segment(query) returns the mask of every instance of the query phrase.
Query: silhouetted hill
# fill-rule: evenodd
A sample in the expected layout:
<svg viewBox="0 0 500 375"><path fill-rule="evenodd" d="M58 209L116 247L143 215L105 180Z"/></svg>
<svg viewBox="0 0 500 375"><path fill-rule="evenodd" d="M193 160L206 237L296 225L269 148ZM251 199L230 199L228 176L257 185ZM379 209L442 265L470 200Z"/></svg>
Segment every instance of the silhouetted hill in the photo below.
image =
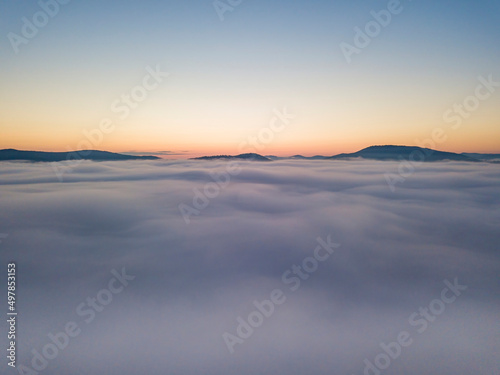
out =
<svg viewBox="0 0 500 375"><path fill-rule="evenodd" d="M222 160L220 159L231 160L235 159L237 160L258 161L272 161L271 159L255 153L245 153L247 154L242 154L234 156L228 155L205 156L201 157L193 158L193 160Z"/></svg>
<svg viewBox="0 0 500 375"><path fill-rule="evenodd" d="M109 161L142 160L155 160L160 158L153 156L135 156L95 150L85 150L69 152L53 152L31 151L24 151L12 149L4 149L0 151L0 161L19 160L37 162L56 162L70 160L81 160L79 159L98 161Z"/></svg>
<svg viewBox="0 0 500 375"><path fill-rule="evenodd" d="M384 161L395 160L397 161L403 159L408 160L419 161L421 160L430 162L437 161L444 161L448 160L453 161L464 161L475 162L480 160L472 158L467 155L440 151L412 146L399 146L387 145L385 146L371 146L354 153L345 154L345 153L333 156L327 159L333 160L359 158Z"/></svg>
<svg viewBox="0 0 500 375"><path fill-rule="evenodd" d="M249 153L237 155L223 155L207 156L192 158L195 160L236 160L259 161L267 161L292 159L297 160L343 160L359 158L364 159L386 161L394 160L398 161L402 159L416 161L422 160L427 162L440 161L463 161L474 162L483 161L496 163L500 161L500 154L462 153L461 154L441 151L413 146L402 146L386 145L384 146L371 146L353 153L344 153L329 157L320 155L309 157L299 155L295 155L290 157L264 156L254 153ZM0 161L19 160L37 162L54 162L80 159L98 161L154 160L161 159L155 156L139 156L122 154L96 150L85 150L69 152L58 152L24 151L13 149L4 149L0 151Z"/></svg>
<svg viewBox="0 0 500 375"><path fill-rule="evenodd" d="M463 153L461 154L471 158L483 161L500 161L500 154L491 154L471 153Z"/></svg>
<svg viewBox="0 0 500 375"><path fill-rule="evenodd" d="M298 160L324 160L329 158L330 157L319 155L311 156L311 157L300 155L296 155L288 157L280 157L273 155L266 155L264 156L272 160L287 160L291 159Z"/></svg>
<svg viewBox="0 0 500 375"><path fill-rule="evenodd" d="M290 159L314 160L323 160L329 158L321 155L316 155L311 157L307 157L302 155L295 155L289 158L292 158Z"/></svg>
<svg viewBox="0 0 500 375"><path fill-rule="evenodd" d="M272 161L283 159L284 158L273 155L266 155L264 156Z"/></svg>

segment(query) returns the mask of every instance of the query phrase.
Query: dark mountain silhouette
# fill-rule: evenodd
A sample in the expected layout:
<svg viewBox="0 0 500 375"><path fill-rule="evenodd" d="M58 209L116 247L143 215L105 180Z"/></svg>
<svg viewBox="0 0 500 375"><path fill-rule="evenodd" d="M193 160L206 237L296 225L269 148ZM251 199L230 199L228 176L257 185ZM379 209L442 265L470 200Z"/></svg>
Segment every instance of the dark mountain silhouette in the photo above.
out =
<svg viewBox="0 0 500 375"><path fill-rule="evenodd" d="M330 157L319 155L317 155L309 157L301 155L296 155L288 157L280 157L273 155L266 155L264 156L272 160L285 160L289 159L300 160L324 160L329 158Z"/></svg>
<svg viewBox="0 0 500 375"><path fill-rule="evenodd" d="M274 155L266 155L264 156L272 161L276 160L280 160L284 158L283 157L279 157Z"/></svg>
<svg viewBox="0 0 500 375"><path fill-rule="evenodd" d="M331 157L319 155L308 157L300 155L296 155L289 157L279 157L272 155L264 156L254 153L249 153L237 155L225 155L205 156L192 159L195 160L236 160L259 161L267 161L292 159L295 160L337 160L360 159L378 160L382 161L401 160L423 161L427 162L440 161L460 161L477 162L482 161L496 163L500 162L500 154L462 153L461 154L441 151L413 146L402 146L386 145L384 146L371 146L353 153L344 153L332 156ZM85 150L69 152L56 152L24 151L13 149L4 149L0 151L0 161L19 160L37 162L56 162L70 160L117 161L136 160L157 160L161 158L154 156L143 156L122 154L96 150Z"/></svg>
<svg viewBox="0 0 500 375"><path fill-rule="evenodd" d="M388 145L384 146L371 146L354 153L345 154L345 153L330 157L329 160L335 160L359 158L365 159L386 161L395 160L397 161L402 159L416 161L425 161L429 162L438 161L444 161L448 160L453 161L463 161L476 162L480 160L466 156L468 155L440 151L424 148L412 146L399 146Z"/></svg>
<svg viewBox="0 0 500 375"><path fill-rule="evenodd" d="M291 159L295 159L312 160L321 160L329 158L321 155L317 155L310 157L306 157L302 155L295 155L291 157Z"/></svg>
<svg viewBox="0 0 500 375"><path fill-rule="evenodd" d="M483 161L500 161L500 154L491 154L471 153L463 153L461 154L471 158Z"/></svg>
<svg viewBox="0 0 500 375"><path fill-rule="evenodd" d="M31 151L24 151L12 149L4 149L0 151L0 161L19 160L37 162L55 162L71 160L81 160L79 159L98 161L114 161L137 160L155 160L160 158L153 156L135 156L95 150L85 150L69 152L53 152Z"/></svg>
<svg viewBox="0 0 500 375"><path fill-rule="evenodd" d="M245 153L247 154L234 155L236 156L227 155L205 156L201 157L193 158L193 160L220 160L222 159L227 160L231 160L235 159L238 160L259 161L272 161L271 159L255 153Z"/></svg>

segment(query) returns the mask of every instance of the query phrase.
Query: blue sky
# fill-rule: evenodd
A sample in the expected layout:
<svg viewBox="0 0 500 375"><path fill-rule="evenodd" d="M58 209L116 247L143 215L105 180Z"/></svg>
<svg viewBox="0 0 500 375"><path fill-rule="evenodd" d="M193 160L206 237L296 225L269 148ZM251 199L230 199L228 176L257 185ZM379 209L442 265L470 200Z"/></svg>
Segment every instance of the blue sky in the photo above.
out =
<svg viewBox="0 0 500 375"><path fill-rule="evenodd" d="M34 147L39 139L58 133L39 146L53 149L72 148L81 136L82 129L92 129L98 121L109 114L109 103L140 81L147 66L160 65L172 75L127 121L100 146L115 150L138 148L146 151L192 147L202 150L212 148L230 151L243 138L264 126L274 108L286 106L298 115L294 126L268 147L270 152L352 151L357 147L381 142L407 144L426 135L441 122L442 113L456 101L461 101L473 91L480 75L500 76L500 49L496 47L500 38L500 1L401 1L402 12L392 16L391 22L348 64L339 46L343 42L353 44L355 26L362 29L372 18L370 12L387 9L388 1L244 1L225 14L222 22L211 1L152 1L113 3L74 0L60 7L59 11L16 55L8 38L10 31L21 36L22 16L30 20L41 9L37 2L10 1L2 6L0 56L3 67L0 74L2 84L0 129L5 130L1 146ZM474 138L474 147L466 151L495 151L491 139L499 135L497 127L500 116L493 99L484 103L469 124L475 132L464 130L442 147L448 150L463 150L469 139ZM188 134L201 134L207 143L190 144Z"/></svg>

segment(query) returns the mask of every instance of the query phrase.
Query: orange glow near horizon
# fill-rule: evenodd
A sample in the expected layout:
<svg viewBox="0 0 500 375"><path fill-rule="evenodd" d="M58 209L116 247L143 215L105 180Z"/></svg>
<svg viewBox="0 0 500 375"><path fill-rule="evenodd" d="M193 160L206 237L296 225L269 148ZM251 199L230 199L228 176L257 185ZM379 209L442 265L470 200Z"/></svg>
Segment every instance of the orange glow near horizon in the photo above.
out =
<svg viewBox="0 0 500 375"><path fill-rule="evenodd" d="M452 124L443 121L443 113L451 104L442 98L437 105L438 98L414 93L411 100L398 98L395 94L385 94L386 98L361 102L353 108L352 103L359 95L356 91L351 98L334 98L318 100L304 96L290 99L290 105L273 105L269 99L248 104L251 100L246 96L229 101L218 98L219 102L204 97L192 110L178 98L169 102L161 95L141 104L128 118L122 120L106 108L95 112L101 115L91 115L82 109L73 107L57 112L52 102L51 112L39 103L29 112L19 114L16 106L6 106L5 114L0 121L1 136L0 148L47 151L69 151L85 149L95 149L113 152L136 152L155 153L167 150L173 154L167 158L185 158L197 156L253 152L265 155L288 156L300 154L306 156L322 155L330 156L342 153L351 153L372 145L400 145L429 147L421 142L430 138L437 127L443 130L445 141L435 142L434 148L442 151L457 152L500 153L500 129L497 125L500 113L495 101L482 102L480 109L469 119L464 119L460 127L453 129ZM276 115L277 111L289 113L293 118L282 121ZM108 121L111 127L108 132L100 131L102 121ZM425 113L417 111L421 105L429 109ZM338 107L331 108L331 100L337 101ZM13 102L7 97L5 105ZM240 147L246 141L246 147Z"/></svg>
<svg viewBox="0 0 500 375"><path fill-rule="evenodd" d="M279 143L266 145L261 143L256 146L248 145L239 148L241 142L232 144L228 142L208 145L201 142L194 143L152 142L142 141L127 143L123 141L119 142L105 140L96 147L90 147L93 149L121 153L151 153L167 159L183 159L202 156L219 155L234 155L242 153L257 153L263 155L272 155L283 157L296 155L311 156L319 155L330 156L342 153L352 153L373 145L399 145L429 147L428 143L423 144L422 141L430 138L430 136L410 137L398 142L395 138L386 142L376 140L371 142L367 139L358 139L346 138L345 141L338 139L331 141L327 140L304 143L300 142ZM8 134L0 140L0 149L12 148L20 150L28 150L53 152L77 151L88 147L77 147L88 143L80 143L86 138L71 137L74 141L69 141L62 137L51 138L41 143L40 137L35 134L31 135ZM447 140L443 142L436 142L433 148L437 150L458 153L466 152L475 153L500 153L500 148L497 140L500 139L500 132L486 139L481 136L470 134L467 139L455 138L450 130ZM167 150L171 155L164 154Z"/></svg>
<svg viewBox="0 0 500 375"><path fill-rule="evenodd" d="M289 156L299 154L306 156L352 153L373 145L426 146L419 141L432 138L436 128L441 130L443 139L429 146L438 150L456 152L500 153L499 50L490 47L496 40L497 21L479 16L473 29L455 27L456 22L442 26L446 17L424 17L417 11L404 13L408 20L397 27L427 23L424 29L409 27L406 34L387 30L378 41L348 62L339 46L352 31L354 19L362 20L364 5L351 7L353 19L344 15L344 5L325 17L337 4L325 1L317 4L319 17L305 29L297 28L297 22L311 22L315 11L302 1L290 7L278 6L270 19L240 14L242 23L221 25L210 6L197 7L202 14L208 8L212 14L193 22L196 10L182 2L154 2L140 7L154 12L136 14L135 4L130 14L130 34L122 19L108 18L89 31L87 22L95 22L95 12L68 12L66 24L59 19L28 45L20 45L22 53L11 53L2 60L0 100L0 148L64 152L73 150L92 149L114 152L170 153L169 158L254 152L264 155ZM19 16L6 20L12 29L18 29ZM11 2L26 10L31 7L24 2ZM296 11L295 5L307 11L307 17ZM120 12L130 7L128 3L119 5ZM177 14L175 8L185 8L186 13ZM430 2L423 7L442 7ZM274 21L282 15L287 23ZM441 38L430 37L445 30ZM156 10L165 5L165 15ZM464 19L470 21L470 14L464 11ZM453 127L455 121L460 121L460 127ZM103 121L107 130L100 132ZM173 17L168 24L163 17ZM239 147L246 140L248 147Z"/></svg>
<svg viewBox="0 0 500 375"><path fill-rule="evenodd" d="M419 145L419 140L428 139L437 127L443 130L446 140L435 144L435 149L452 152L500 153L500 129L498 125L500 110L495 99L480 102L480 107L455 130L443 118L443 113L456 102L470 94L470 88L447 86L441 83L433 89L420 87L406 94L405 87L396 81L387 88L382 76L376 76L364 86L352 85L353 77L338 77L337 87L323 86L317 82L308 86L302 91L282 86L281 99L278 105L273 90L262 95L258 90L245 90L238 88L213 93L210 89L188 81L169 83L152 93L124 119L110 109L110 105L117 96L109 89L106 98L94 97L92 93L101 90L101 85L91 87L84 81L76 94L67 96L67 88L62 86L47 94L44 86L36 81L25 98L27 111L17 101L23 94L22 87L10 85L11 95L2 94L3 115L0 121L0 148L10 148L46 151L63 151L87 149L96 149L114 152L148 152L169 151L175 154L185 150L181 155L171 155L179 158L195 156L255 152L264 155L289 156L299 154L306 156L323 155L329 156L341 153L351 153L372 145ZM111 129L106 133L99 131L102 121L109 121ZM239 147L245 140L249 145L244 148ZM291 116L283 121L283 112ZM460 88L460 94L449 94ZM145 72L138 72L139 78Z"/></svg>

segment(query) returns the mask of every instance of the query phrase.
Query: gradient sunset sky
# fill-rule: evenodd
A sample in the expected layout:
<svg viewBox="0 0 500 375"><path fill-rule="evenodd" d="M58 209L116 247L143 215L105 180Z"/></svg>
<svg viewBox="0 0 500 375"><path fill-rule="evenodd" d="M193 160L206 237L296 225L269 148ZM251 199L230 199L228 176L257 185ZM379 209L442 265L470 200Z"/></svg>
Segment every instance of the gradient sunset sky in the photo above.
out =
<svg viewBox="0 0 500 375"><path fill-rule="evenodd" d="M38 32L15 50L10 32L22 37L23 17L30 21L42 8L37 2L6 0L0 7L0 147L49 151L77 150L85 139L84 132L99 128L101 121L109 119L115 127L91 148L119 152L147 152L168 151L178 157L206 154L236 154L241 143L270 125L274 110L286 109L296 117L258 151L265 155L329 155L353 151L375 144L418 145L417 140L429 138L435 128L442 128L447 139L436 146L440 151L500 153L500 87L455 129L442 117L454 105L475 94L481 76L500 83L500 0L465 1L400 1L401 10L379 34L348 63L340 47L343 42L354 44L355 27L363 28L373 18L370 12L387 9L389 1L293 1L245 0L226 13L222 22L211 0L102 2L93 0L71 1L60 8ZM113 103L143 81L148 67L158 67L171 74L125 117L112 110ZM35 21L44 22L43 16L38 15Z"/></svg>

